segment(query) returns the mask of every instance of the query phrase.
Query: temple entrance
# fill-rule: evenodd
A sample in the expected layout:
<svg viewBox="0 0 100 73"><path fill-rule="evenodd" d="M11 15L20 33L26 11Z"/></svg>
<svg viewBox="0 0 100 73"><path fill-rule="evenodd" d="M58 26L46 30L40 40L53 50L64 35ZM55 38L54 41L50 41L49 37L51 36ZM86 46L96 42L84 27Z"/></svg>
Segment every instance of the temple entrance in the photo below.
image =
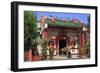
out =
<svg viewBox="0 0 100 73"><path fill-rule="evenodd" d="M61 49L64 49L62 48L66 47L66 40L59 40L59 54L61 55L62 54Z"/></svg>

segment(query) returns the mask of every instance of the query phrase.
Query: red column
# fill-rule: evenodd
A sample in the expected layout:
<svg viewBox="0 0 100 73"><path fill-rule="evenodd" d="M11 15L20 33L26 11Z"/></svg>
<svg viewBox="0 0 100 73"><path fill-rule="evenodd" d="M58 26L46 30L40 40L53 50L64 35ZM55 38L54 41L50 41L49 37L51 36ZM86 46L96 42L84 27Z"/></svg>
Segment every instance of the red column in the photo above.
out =
<svg viewBox="0 0 100 73"><path fill-rule="evenodd" d="M58 39L56 39L56 49L58 46Z"/></svg>
<svg viewBox="0 0 100 73"><path fill-rule="evenodd" d="M48 31L46 31L48 30L44 31L44 40L48 40Z"/></svg>
<svg viewBox="0 0 100 73"><path fill-rule="evenodd" d="M82 46L83 49L85 45L85 35L83 31L82 34L82 38L81 40Z"/></svg>
<svg viewBox="0 0 100 73"><path fill-rule="evenodd" d="M81 49L82 57L84 57L85 51L84 49L85 45L85 34L86 33L82 32L81 41Z"/></svg>

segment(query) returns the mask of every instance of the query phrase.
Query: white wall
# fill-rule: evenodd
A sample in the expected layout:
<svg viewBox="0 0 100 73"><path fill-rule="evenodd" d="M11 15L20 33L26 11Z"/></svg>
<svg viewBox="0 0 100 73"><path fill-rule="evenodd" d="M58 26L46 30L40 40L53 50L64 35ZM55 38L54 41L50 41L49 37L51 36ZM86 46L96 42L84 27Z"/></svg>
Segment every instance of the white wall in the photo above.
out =
<svg viewBox="0 0 100 73"><path fill-rule="evenodd" d="M9 71L10 67L10 52L11 54L10 50L11 52L10 47L10 28L11 30L10 23L11 19L10 8L10 2L15 0L1 0L0 1L0 73L11 73L10 69ZM70 4L74 4L83 5L87 5L98 6L99 8L100 9L100 4L99 6L100 0L20 0L21 1L29 1L40 2L51 3L55 3ZM51 70L47 71L49 70L41 71L36 71L36 73L41 73L39 72L44 73L44 72L48 73L52 73L50 72L54 73L57 72L61 73L62 72L67 73L65 72L70 73L81 73L79 72L84 73L88 73L86 72L91 73L93 72L98 73L100 72L100 66L96 67L86 68L82 68L66 69L55 70ZM100 46L99 45L98 52L100 52ZM100 34L98 34L98 37L100 37ZM98 13L100 13L100 10L99 11ZM99 17L100 15L100 14L98 15ZM98 25L100 23L99 21ZM97 26L100 27L100 25ZM100 31L100 29L97 30ZM100 56L100 53L98 55ZM32 71L29 72L32 73ZM100 40L100 38L98 39L99 40ZM16 0L17 2L18 0ZM100 43L100 42L97 42L99 43ZM99 60L100 61L100 58L99 59Z"/></svg>

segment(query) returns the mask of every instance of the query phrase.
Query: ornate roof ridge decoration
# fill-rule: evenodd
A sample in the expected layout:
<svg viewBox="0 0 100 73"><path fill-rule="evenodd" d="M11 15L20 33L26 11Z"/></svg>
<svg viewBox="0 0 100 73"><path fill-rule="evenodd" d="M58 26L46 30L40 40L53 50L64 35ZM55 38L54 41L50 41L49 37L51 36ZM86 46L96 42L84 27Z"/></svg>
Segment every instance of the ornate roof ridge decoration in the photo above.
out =
<svg viewBox="0 0 100 73"><path fill-rule="evenodd" d="M49 25L56 25L60 26L58 25L63 26L78 26L83 27L84 25L84 23L83 23L79 20L75 18L73 18L70 20L66 19L68 18L57 19L57 18L53 16L49 18L46 16L41 16L40 20L37 22L40 22L42 24L47 23Z"/></svg>

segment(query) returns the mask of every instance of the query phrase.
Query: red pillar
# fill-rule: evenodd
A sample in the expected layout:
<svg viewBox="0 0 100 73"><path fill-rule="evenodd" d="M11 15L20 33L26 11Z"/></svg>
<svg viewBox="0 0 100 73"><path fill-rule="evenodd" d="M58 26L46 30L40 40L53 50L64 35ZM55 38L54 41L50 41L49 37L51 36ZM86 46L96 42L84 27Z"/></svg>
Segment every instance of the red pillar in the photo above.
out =
<svg viewBox="0 0 100 73"><path fill-rule="evenodd" d="M85 48L85 32L82 32L81 41L81 49L82 57L84 57L85 53L84 46Z"/></svg>
<svg viewBox="0 0 100 73"><path fill-rule="evenodd" d="M56 39L56 49L58 46L58 39Z"/></svg>
<svg viewBox="0 0 100 73"><path fill-rule="evenodd" d="M82 42L81 40L82 46L83 49L85 45L85 35L83 31L82 34L82 40L81 38Z"/></svg>
<svg viewBox="0 0 100 73"><path fill-rule="evenodd" d="M43 34L44 36L44 40L48 40L48 31L47 30L43 32L45 33Z"/></svg>

